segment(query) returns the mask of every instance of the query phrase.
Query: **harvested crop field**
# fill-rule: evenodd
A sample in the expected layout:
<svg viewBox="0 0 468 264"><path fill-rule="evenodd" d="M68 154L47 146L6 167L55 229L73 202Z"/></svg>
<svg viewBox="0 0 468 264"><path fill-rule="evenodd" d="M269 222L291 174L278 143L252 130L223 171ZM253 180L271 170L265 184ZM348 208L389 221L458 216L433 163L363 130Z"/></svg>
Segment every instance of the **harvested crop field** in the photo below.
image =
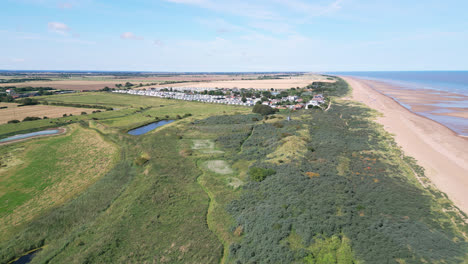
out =
<svg viewBox="0 0 468 264"><path fill-rule="evenodd" d="M142 84L142 85L146 86L152 83L161 83L161 85L168 85L163 82L183 82L169 85L175 85L187 84L188 81L199 82L222 81L248 79L256 79L259 75L254 74L240 75L200 75L177 75L159 76L141 77L119 78L112 76L101 76L79 77L75 77L68 79L52 79L49 81L36 81L4 83L0 83L0 87L5 86L28 87L51 87L57 89L82 91L83 90L99 90L105 87L116 88L115 84L120 84L125 85L126 81L136 85ZM47 78L49 77L45 76L43 77Z"/></svg>
<svg viewBox="0 0 468 264"><path fill-rule="evenodd" d="M309 75L305 75L294 77L278 79L250 80L236 80L222 81L200 82L192 82L169 84L163 85L161 86L182 87L189 87L212 88L240 88L267 89L287 89L299 87L304 87L316 81L327 82L334 82L334 80L328 80L326 76L311 74ZM146 89L150 87L148 87L141 87Z"/></svg>
<svg viewBox="0 0 468 264"><path fill-rule="evenodd" d="M45 115L49 118L54 118L61 117L65 114L70 115L79 115L83 112L91 113L97 109L94 109L56 106L44 105L34 105L18 107L16 103L0 103L0 107L6 106L8 107L0 110L0 124L6 123L10 120L18 120L22 121L25 117L38 117L43 118Z"/></svg>
<svg viewBox="0 0 468 264"><path fill-rule="evenodd" d="M51 87L55 89L70 90L75 90L79 91L86 90L98 90L102 89L107 86L110 88L115 88L115 84L120 84L124 85L126 82L126 80L95 81L95 80L91 81L81 80L59 80L55 81L34 81L18 83L6 83L0 84L0 86L5 86L28 87Z"/></svg>

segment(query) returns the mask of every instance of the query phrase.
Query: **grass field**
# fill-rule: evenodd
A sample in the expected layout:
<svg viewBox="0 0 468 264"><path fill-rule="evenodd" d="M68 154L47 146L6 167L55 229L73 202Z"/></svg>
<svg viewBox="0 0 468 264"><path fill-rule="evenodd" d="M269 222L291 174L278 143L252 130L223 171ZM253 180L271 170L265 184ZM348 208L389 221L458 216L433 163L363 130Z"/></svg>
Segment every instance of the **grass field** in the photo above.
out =
<svg viewBox="0 0 468 264"><path fill-rule="evenodd" d="M117 146L106 141L94 131L81 128L76 125L68 126L68 131L66 135L44 139L40 139L14 144L0 148L1 156L0 183L0 232L7 234L17 226L27 222L47 210L63 203L83 191L113 167L116 157Z"/></svg>
<svg viewBox="0 0 468 264"><path fill-rule="evenodd" d="M223 248L216 235L207 228L206 214L210 198L196 179L202 173L193 160L181 157L179 145L184 141L179 139L180 129L194 120L217 114L224 111L231 114L235 112L242 113L250 112L250 108L200 104L159 99L143 100L136 96L127 96L108 94L111 100L121 105L121 110L104 112L91 115L74 117L76 131L90 131L87 126L102 132L101 136L118 144L121 150L120 158L114 168L85 190L80 189L81 195L49 211L42 207L41 214L11 230L17 232L15 237L0 244L0 262L37 247L46 246L34 259L38 262L45 261L74 263L91 262L106 262L153 261L215 263L221 259ZM138 137L126 135L121 131L155 119L147 117L148 113L164 118L166 114L170 115L192 113L191 117L180 120L154 133ZM88 154L84 158L94 159L89 164L93 165L103 158L103 154L84 149ZM71 97L74 102L89 103L89 93L82 98ZM135 160L143 155L149 160L142 166L136 165ZM24 141L21 146L34 146L36 141ZM50 162L58 160L58 156L49 155ZM38 181L37 184L45 184L35 176L30 176ZM58 138L45 139L54 143ZM34 161L46 164L41 158ZM12 143L11 148L20 146ZM164 240L154 238L164 236ZM71 173L64 169L63 173Z"/></svg>
<svg viewBox="0 0 468 264"><path fill-rule="evenodd" d="M47 105L32 105L17 107L17 104L11 103L0 103L0 107L2 106L6 106L9 108L0 109L0 124L4 124L11 120L17 120L22 121L26 117L37 117L44 118L42 117L55 118L61 117L65 114L80 115L82 112L91 113L97 109L80 108L72 107L51 106Z"/></svg>

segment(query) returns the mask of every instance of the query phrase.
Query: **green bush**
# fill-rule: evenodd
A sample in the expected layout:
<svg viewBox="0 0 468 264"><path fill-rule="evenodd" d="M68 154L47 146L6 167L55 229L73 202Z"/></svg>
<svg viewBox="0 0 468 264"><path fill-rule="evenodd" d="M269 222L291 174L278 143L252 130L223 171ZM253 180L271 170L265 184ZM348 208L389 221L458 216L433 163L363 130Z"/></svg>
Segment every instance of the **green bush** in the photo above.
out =
<svg viewBox="0 0 468 264"><path fill-rule="evenodd" d="M267 105L260 104L256 104L253 108L252 112L255 113L257 113L263 115L267 115L272 114L276 112L275 109Z"/></svg>
<svg viewBox="0 0 468 264"><path fill-rule="evenodd" d="M260 182L264 180L267 177L276 173L276 171L272 169L268 169L257 167L251 167L248 172L249 175L251 180L253 181Z"/></svg>
<svg viewBox="0 0 468 264"><path fill-rule="evenodd" d="M30 121L39 120L42 118L38 117L26 117L23 119L23 123L25 121Z"/></svg>

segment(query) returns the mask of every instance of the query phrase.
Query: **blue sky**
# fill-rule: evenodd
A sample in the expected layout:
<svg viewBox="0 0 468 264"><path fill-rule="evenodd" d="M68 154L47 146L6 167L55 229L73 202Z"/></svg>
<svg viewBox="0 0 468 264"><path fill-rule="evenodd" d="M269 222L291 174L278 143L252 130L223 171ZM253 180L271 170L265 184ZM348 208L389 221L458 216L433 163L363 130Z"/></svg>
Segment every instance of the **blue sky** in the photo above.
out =
<svg viewBox="0 0 468 264"><path fill-rule="evenodd" d="M105 0L2 0L0 11L0 69L53 70L186 71L334 71L403 70L468 70L468 21L467 17L468 1L437 1L433 0L401 1L321 0L317 1L291 0Z"/></svg>

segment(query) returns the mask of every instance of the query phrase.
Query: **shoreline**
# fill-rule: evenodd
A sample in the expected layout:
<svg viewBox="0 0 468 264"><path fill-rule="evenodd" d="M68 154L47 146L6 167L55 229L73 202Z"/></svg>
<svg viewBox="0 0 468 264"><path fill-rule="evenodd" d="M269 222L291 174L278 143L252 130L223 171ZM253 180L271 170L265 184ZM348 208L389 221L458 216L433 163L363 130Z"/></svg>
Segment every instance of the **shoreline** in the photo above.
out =
<svg viewBox="0 0 468 264"><path fill-rule="evenodd" d="M440 124L451 130L459 136L464 137L468 137L468 106L468 96L447 91L442 91L422 89L411 89L380 80L370 80L363 78L355 77L351 77L359 80L369 86L374 90L387 97L391 98L411 113L427 118Z"/></svg>
<svg viewBox="0 0 468 264"><path fill-rule="evenodd" d="M375 88L364 82L373 82L384 83L380 81L375 81L371 80L361 79L357 77L347 77L349 78L357 80L365 83L365 85L369 86L369 88L378 93L382 96L386 97L392 100L402 108L408 112L408 114L411 114L416 115L429 121L434 122L444 127L452 132L454 136L456 136L468 140L468 135L462 135L458 133L451 128L444 124L428 117L422 114L407 108L403 105L403 102L401 102L396 98L390 95L388 95L378 89ZM447 114L442 114L439 113L435 115L445 115ZM431 107L430 105L426 105L425 107ZM340 76L340 78L344 78L346 77ZM387 84L385 85L391 86L391 84Z"/></svg>
<svg viewBox="0 0 468 264"><path fill-rule="evenodd" d="M465 194L468 189L468 137L459 134L444 125L424 116L415 113L401 105L393 98L382 93L368 84L367 80L354 77L349 77L339 76L349 84L352 89L352 100L360 102L377 111L384 115L376 119L376 122L382 125L386 131L394 135L394 139L404 152L407 155L414 157L425 170L425 174L438 189L447 194L450 199L459 209L468 214L468 195Z"/></svg>

